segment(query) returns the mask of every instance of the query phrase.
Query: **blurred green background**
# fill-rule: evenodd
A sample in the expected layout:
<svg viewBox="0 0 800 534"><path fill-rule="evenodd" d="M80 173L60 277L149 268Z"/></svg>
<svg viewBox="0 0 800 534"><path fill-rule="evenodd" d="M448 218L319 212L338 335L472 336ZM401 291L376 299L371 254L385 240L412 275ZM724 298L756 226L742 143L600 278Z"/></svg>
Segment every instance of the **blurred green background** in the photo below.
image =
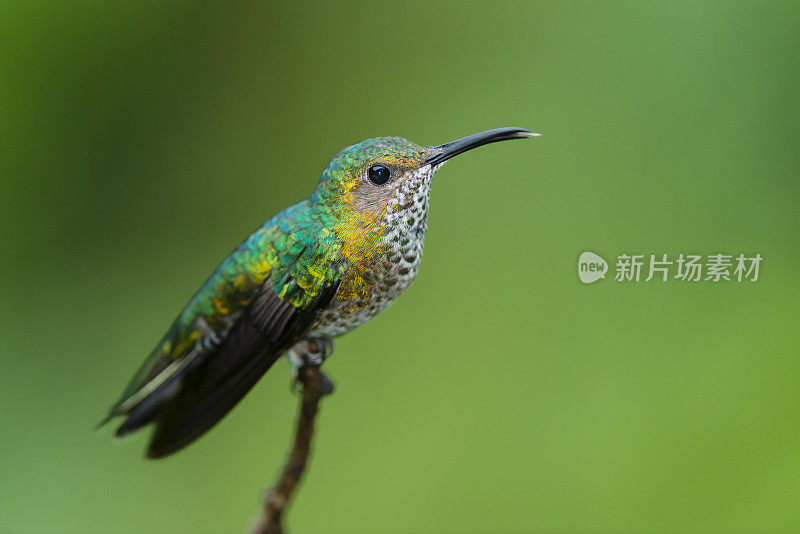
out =
<svg viewBox="0 0 800 534"><path fill-rule="evenodd" d="M307 196L330 157L344 146L372 136L397 135L431 145L493 127L519 125L545 134L535 141L496 144L456 158L439 173L433 191L425 258L416 284L388 312L339 341L327 368L339 390L324 402L311 469L288 516L292 532L797 532L800 528L800 367L798 329L800 70L799 3L468 3L455 2L298 4L5 2L0 7L0 234L2 241L0 371L0 532L242 532L285 456L296 406L283 360L219 426L188 450L161 462L143 460L147 431L119 445L92 429L194 290L237 243L276 211ZM612 260L620 253L760 253L764 258L758 283L579 283L575 260L586 249Z"/></svg>

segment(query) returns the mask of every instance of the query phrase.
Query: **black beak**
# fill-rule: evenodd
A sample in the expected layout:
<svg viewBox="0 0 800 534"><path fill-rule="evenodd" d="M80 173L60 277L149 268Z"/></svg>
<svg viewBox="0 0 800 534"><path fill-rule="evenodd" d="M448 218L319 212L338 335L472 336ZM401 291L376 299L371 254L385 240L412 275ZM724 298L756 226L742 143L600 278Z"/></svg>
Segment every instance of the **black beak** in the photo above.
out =
<svg viewBox="0 0 800 534"><path fill-rule="evenodd" d="M433 148L433 154L427 159L425 163L434 166L442 163L450 158L477 147L491 143L501 141L539 136L540 134L532 132L526 129L517 127L507 127L494 129L471 135Z"/></svg>

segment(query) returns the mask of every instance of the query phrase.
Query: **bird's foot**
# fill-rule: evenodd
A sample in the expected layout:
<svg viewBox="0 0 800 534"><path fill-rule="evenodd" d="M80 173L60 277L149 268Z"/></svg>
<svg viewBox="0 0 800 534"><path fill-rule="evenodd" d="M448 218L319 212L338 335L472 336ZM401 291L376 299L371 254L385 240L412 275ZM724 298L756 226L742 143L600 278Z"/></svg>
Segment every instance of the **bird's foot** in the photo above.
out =
<svg viewBox="0 0 800 534"><path fill-rule="evenodd" d="M305 344L301 357L304 361L305 365L312 365L319 366L333 353L333 343L331 339L327 338L311 338L295 345L296 346Z"/></svg>
<svg viewBox="0 0 800 534"><path fill-rule="evenodd" d="M289 357L293 370L293 378L291 382L291 388L292 392L296 391L298 383L303 382L305 377L304 368L309 367L320 367L324 361L333 353L333 343L331 339L327 338L312 338L298 342L288 351ZM332 394L335 388L334 384L326 374L320 370L321 383L320 388L321 396Z"/></svg>

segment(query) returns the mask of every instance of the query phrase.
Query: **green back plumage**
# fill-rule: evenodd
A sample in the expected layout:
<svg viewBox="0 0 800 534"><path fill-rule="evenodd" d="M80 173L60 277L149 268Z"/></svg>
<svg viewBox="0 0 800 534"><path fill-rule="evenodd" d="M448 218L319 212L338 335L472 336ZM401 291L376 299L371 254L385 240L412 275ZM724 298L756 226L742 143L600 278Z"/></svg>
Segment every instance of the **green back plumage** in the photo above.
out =
<svg viewBox="0 0 800 534"><path fill-rule="evenodd" d="M226 334L241 311L249 306L267 279L270 287L283 300L300 309L308 305L325 287L338 281L344 270L330 232L321 223L319 214L310 201L306 200L286 209L267 221L235 249L217 268L190 300L161 341L136 373L121 396L118 406L123 404L172 362L183 360L207 338L221 338Z"/></svg>

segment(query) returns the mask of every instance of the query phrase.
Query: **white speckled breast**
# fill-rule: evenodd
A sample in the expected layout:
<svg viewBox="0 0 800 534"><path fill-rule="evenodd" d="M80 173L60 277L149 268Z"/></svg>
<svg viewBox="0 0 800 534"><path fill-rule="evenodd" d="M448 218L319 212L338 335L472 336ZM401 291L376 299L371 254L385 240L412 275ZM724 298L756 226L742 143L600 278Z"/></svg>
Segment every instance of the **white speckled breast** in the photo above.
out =
<svg viewBox="0 0 800 534"><path fill-rule="evenodd" d="M344 302L334 298L329 307L321 313L309 333L309 337L333 337L343 334L364 323L388 307L414 280L420 264L425 233L427 228L427 214L431 179L437 168L423 167L398 184L396 191L389 199L382 219L388 230L385 239L388 252L378 260L373 271L374 277L371 281L373 288L370 297L354 302L350 301Z"/></svg>

